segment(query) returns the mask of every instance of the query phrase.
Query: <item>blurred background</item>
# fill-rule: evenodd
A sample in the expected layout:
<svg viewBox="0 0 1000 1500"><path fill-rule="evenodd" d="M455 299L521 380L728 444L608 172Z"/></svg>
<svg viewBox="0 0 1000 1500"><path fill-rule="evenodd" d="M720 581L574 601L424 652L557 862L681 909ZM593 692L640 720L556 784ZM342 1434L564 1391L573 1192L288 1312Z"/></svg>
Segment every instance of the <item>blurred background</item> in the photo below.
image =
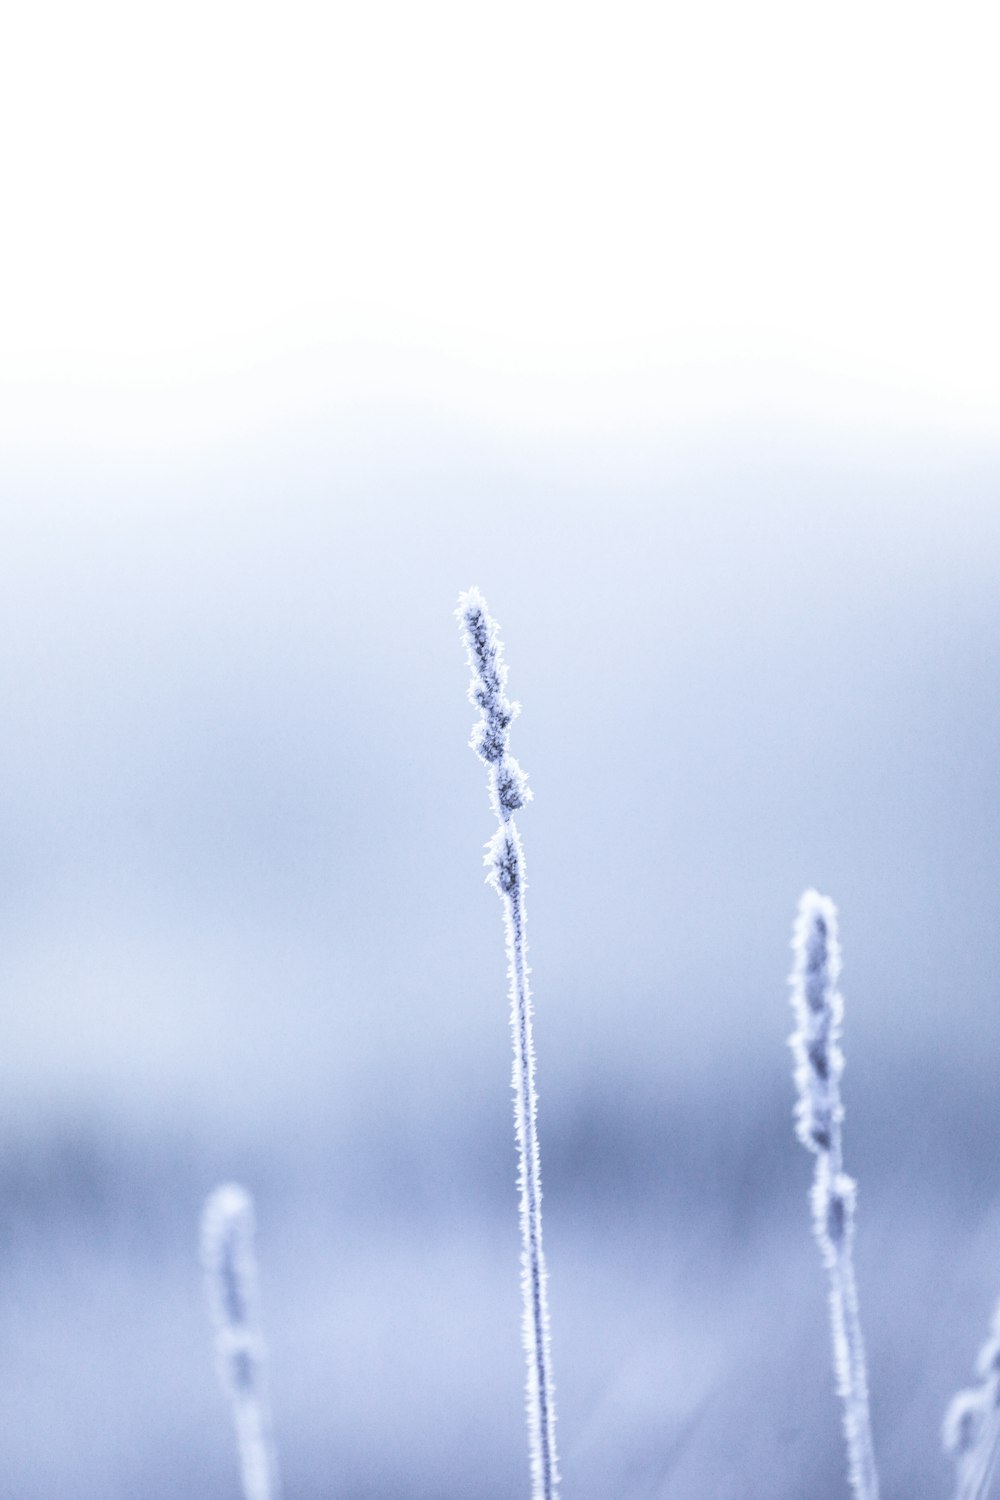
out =
<svg viewBox="0 0 1000 1500"><path fill-rule="evenodd" d="M846 1494L821 1268L807 1218L811 1161L792 1137L787 948L799 892L813 883L839 903L844 947L846 1166L860 1181L857 1263L885 1490L915 1500L947 1493L938 1422L971 1368L1000 1286L997 581L1000 562L995 25L988 5L709 6L427 3L24 7L9 21L0 69L4 219L0 292L0 1500L239 1498L229 1414L216 1381L196 1249L201 1202L216 1182L235 1177L254 1194L275 1421L288 1500L505 1500L528 1492L502 913L480 863L492 826L453 606L475 582L501 622L519 718L512 743L536 794L519 820L527 857L554 1351L566 1500L833 1500Z"/></svg>

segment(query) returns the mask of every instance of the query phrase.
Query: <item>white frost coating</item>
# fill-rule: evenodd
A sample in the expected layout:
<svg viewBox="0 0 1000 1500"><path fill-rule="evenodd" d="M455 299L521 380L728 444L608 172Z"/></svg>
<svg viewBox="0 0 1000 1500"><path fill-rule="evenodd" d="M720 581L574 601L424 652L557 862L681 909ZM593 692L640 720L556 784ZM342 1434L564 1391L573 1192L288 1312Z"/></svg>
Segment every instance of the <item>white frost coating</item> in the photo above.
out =
<svg viewBox="0 0 1000 1500"><path fill-rule="evenodd" d="M979 1353L976 1368L981 1381L977 1387L959 1392L950 1404L943 1423L942 1438L944 1449L954 1460L956 1472L955 1500L985 1500L995 1468L1000 1444L1000 1303L994 1311L989 1337Z"/></svg>
<svg viewBox="0 0 1000 1500"><path fill-rule="evenodd" d="M242 1188L232 1183L218 1187L206 1201L201 1224L201 1250L207 1300L214 1328L219 1376L232 1405L245 1500L279 1500L280 1493L265 1381L265 1354L257 1313L257 1276L253 1249L254 1219L252 1199Z"/></svg>
<svg viewBox="0 0 1000 1500"><path fill-rule="evenodd" d="M488 768L490 801L499 825L487 846L488 879L503 900L514 1055L513 1081L518 1159L522 1248L523 1340L527 1363L526 1399L533 1500L558 1500L558 1476L546 1272L542 1245L541 1186L531 1000L527 959L524 854L512 814L531 798L525 775L508 750L508 728L520 707L506 697L507 674L496 624L477 588L460 595L457 613L473 674L468 697L481 712L470 743Z"/></svg>
<svg viewBox="0 0 1000 1500"><path fill-rule="evenodd" d="M836 909L831 901L814 890L806 890L800 901L792 946L796 957L790 981L797 1027L789 1041L795 1058L795 1079L799 1096L796 1108L796 1134L817 1157L812 1199L814 1231L830 1276L830 1306L834 1364L838 1391L844 1403L844 1424L850 1484L857 1500L878 1500L879 1487L871 1432L866 1365L852 1253L856 1194L855 1183L843 1173L841 1127L843 1116L839 1087L844 1060L838 1043L844 1003L837 989L840 967Z"/></svg>

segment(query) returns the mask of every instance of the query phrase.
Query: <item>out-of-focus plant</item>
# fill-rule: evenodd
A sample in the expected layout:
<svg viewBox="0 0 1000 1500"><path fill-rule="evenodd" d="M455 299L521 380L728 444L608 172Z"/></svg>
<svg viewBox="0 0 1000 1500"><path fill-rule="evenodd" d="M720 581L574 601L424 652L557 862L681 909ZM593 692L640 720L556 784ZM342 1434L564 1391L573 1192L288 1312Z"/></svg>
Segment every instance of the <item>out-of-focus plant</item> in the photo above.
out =
<svg viewBox="0 0 1000 1500"><path fill-rule="evenodd" d="M201 1228L201 1251L207 1300L214 1329L218 1369L223 1388L231 1402L245 1500L279 1500L280 1492L265 1375L265 1351L259 1325L257 1275L253 1244L254 1216L252 1199L244 1189L234 1184L225 1184L214 1190L205 1203Z"/></svg>
<svg viewBox="0 0 1000 1500"><path fill-rule="evenodd" d="M1000 1444L1000 1303L993 1314L989 1337L981 1348L976 1365L980 1385L959 1392L949 1405L943 1425L942 1436L945 1450L953 1459L956 1472L955 1500L985 1500L995 1468Z"/></svg>

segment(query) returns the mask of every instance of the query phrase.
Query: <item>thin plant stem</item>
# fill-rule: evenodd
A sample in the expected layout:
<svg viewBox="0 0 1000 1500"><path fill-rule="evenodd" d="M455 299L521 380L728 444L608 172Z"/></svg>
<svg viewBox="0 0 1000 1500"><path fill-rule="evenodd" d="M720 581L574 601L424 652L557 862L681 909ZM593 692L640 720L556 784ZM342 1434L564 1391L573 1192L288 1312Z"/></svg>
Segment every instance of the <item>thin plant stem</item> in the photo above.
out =
<svg viewBox="0 0 1000 1500"><path fill-rule="evenodd" d="M513 815L530 797L525 775L508 749L508 729L519 708L506 697L506 671L496 625L477 589L460 596L458 615L473 675L468 696L481 712L470 743L488 768L490 801L499 825L487 848L488 879L503 901L514 1057L513 1080L519 1176L523 1314L522 1331L527 1367L526 1400L533 1500L558 1500L558 1470L546 1269L542 1239L542 1199L531 997L527 951L525 894L526 884L523 849Z"/></svg>
<svg viewBox="0 0 1000 1500"><path fill-rule="evenodd" d="M795 1075L799 1096L796 1112L796 1128L800 1141L817 1156L812 1201L814 1231L830 1280L829 1299L835 1375L843 1404L849 1480L856 1500L878 1500L879 1486L871 1427L866 1363L853 1258L856 1186L843 1170L842 1126L843 1114L839 1086L844 1061L839 1042L844 1003L836 987L841 965L834 903L810 889L801 898L793 941L795 964L791 978L793 1007L798 1025L790 1040L796 1062Z"/></svg>

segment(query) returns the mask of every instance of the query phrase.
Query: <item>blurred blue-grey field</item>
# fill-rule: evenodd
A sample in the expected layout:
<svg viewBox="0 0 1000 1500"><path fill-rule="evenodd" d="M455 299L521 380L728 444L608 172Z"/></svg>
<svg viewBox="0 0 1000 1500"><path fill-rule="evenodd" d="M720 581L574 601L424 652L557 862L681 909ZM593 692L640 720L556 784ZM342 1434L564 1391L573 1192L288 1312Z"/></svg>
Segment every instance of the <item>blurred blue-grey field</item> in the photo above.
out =
<svg viewBox="0 0 1000 1500"><path fill-rule="evenodd" d="M0 1500L241 1500L230 1416L217 1376L197 1254L205 1194L233 1179L253 1193L271 1394L286 1500L515 1500L528 1495L510 1051L501 911L481 863L493 827L454 605L475 584L501 623L518 717L511 742L535 795L522 813L563 1500L847 1500L823 1272L808 1220L812 1163L794 1138L788 946L799 893L813 885L838 904L844 953L845 1167L859 1182L856 1262L886 1500L940 1500L953 1486L938 1435L946 1403L968 1381L1000 1287L1000 594L1000 326L995 15L976 0L945 14L884 0L822 12L785 0L707 5L449 0L143 6L57 1L11 14L0 53L0 1211Z"/></svg>
<svg viewBox="0 0 1000 1500"><path fill-rule="evenodd" d="M593 1498L845 1494L821 1269L808 1224L809 1161L793 1138L786 980L791 919L801 887L813 882L839 901L845 952L847 1165L861 1183L858 1262L883 1470L895 1493L940 1495L949 1477L936 1438L944 1403L966 1381L1000 1280L996 699L999 530L993 457L777 451L738 440L658 452L620 479L612 451L556 461L469 444L456 455L442 433L406 476L375 445L297 442L277 457L249 450L224 471L191 459L137 504L132 473L96 474L5 508L2 587L3 987L0 1345L4 1497L238 1495L227 1413L215 1380L195 1246L200 1203L215 1182L233 1176L254 1191L276 1428L290 1496L506 1497L526 1491L508 1036L499 903L482 882L481 847L491 830L453 607L458 588L477 581L503 624L512 691L524 705L512 738L536 794L519 819L528 859L547 1234L565 1493Z"/></svg>

